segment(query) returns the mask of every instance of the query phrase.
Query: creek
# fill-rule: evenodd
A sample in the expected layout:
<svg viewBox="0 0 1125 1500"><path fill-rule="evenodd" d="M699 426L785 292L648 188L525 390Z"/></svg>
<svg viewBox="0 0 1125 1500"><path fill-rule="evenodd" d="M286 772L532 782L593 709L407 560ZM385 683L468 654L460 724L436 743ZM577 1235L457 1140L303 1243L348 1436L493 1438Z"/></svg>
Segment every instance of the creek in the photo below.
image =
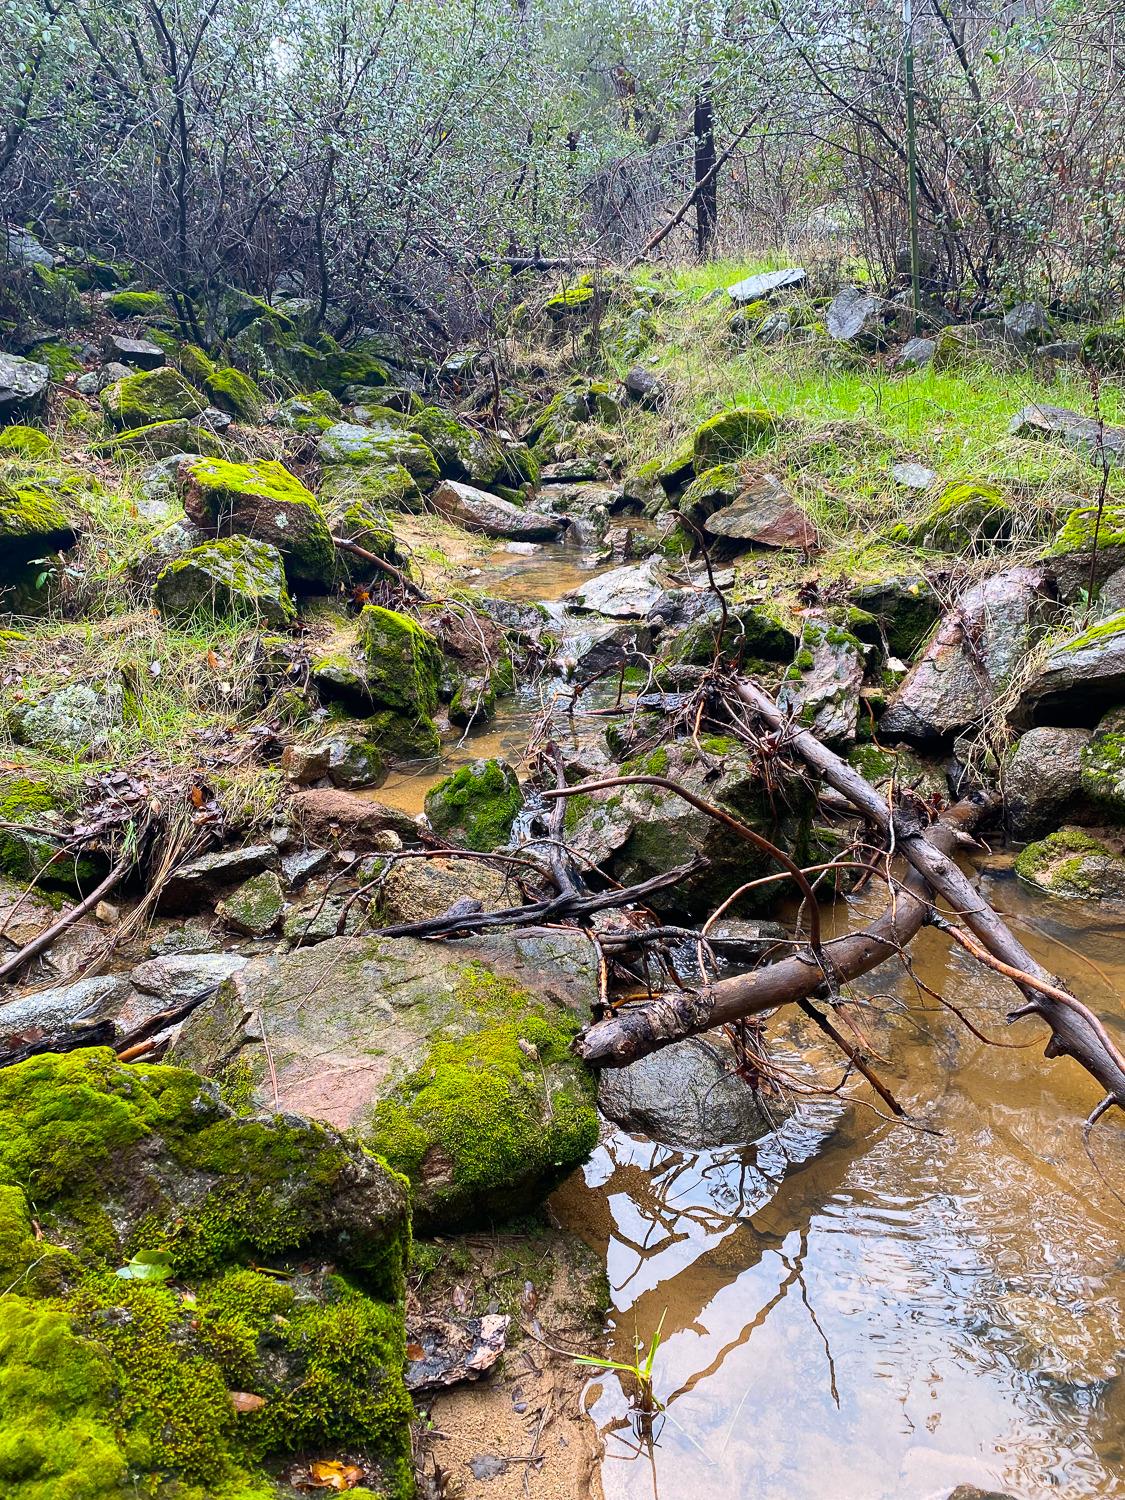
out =
<svg viewBox="0 0 1125 1500"><path fill-rule="evenodd" d="M1041 1030L1004 1028L1014 989L926 928L912 946L913 980L900 964L886 965L863 982L852 1015L900 1100L925 1129L893 1124L865 1105L823 1093L803 1098L764 1140L736 1151L686 1152L614 1131L550 1200L555 1218L604 1256L611 1292L610 1353L628 1362L665 1318L653 1381L663 1409L651 1444L639 1439L625 1387L616 1375L598 1373L585 1387L585 1408L604 1439L601 1481L607 1500L692 1496L694 1500L936 1500L965 1483L1024 1497L1125 1498L1125 1211L1084 1146L1083 1121L1096 1101L1088 1078L1067 1061L1043 1062ZM1120 927L1089 906L1042 897L1015 881L1007 857L990 854L976 868L983 891L1033 951L1125 1037L1125 953ZM518 764L547 704L553 704L552 731L566 748L601 736L605 718L568 714L569 689L557 679L521 688L479 735L450 737L441 767L398 776L373 795L418 812L427 788L464 760L498 753ZM497 596L548 601L556 634L583 627L556 602L581 566L566 549L546 547L528 557L501 560L479 582ZM798 1018L779 1017L771 1026L781 1060L800 1089L829 1080L834 1061ZM873 915L883 897L876 890L823 910L829 933ZM980 1041L937 997L943 996L1003 1047ZM1112 1171L1095 1129L1089 1150Z"/></svg>

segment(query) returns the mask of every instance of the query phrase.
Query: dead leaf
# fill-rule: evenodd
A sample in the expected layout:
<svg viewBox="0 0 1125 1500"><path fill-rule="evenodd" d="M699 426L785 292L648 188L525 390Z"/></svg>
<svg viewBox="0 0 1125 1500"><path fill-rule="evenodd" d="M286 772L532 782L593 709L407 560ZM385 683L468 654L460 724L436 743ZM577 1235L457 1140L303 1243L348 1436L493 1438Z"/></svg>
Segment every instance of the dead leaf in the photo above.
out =
<svg viewBox="0 0 1125 1500"><path fill-rule="evenodd" d="M217 671L220 666L220 659L214 651L209 649L206 658L209 668L213 671Z"/></svg>
<svg viewBox="0 0 1125 1500"><path fill-rule="evenodd" d="M229 1398L233 1407L238 1413L250 1413L261 1409L266 1403L266 1399L259 1395L245 1392L229 1392Z"/></svg>
<svg viewBox="0 0 1125 1500"><path fill-rule="evenodd" d="M205 796L203 789L197 784L192 786L190 795L193 806L198 809L203 807Z"/></svg>
<svg viewBox="0 0 1125 1500"><path fill-rule="evenodd" d="M407 1358L412 1361L416 1361L425 1358L425 1349L420 1343L408 1343L405 1352Z"/></svg>
<svg viewBox="0 0 1125 1500"><path fill-rule="evenodd" d="M464 1287L460 1284L455 1284L451 1293L451 1300L455 1308L459 1311L465 1311L469 1304L469 1297Z"/></svg>
<svg viewBox="0 0 1125 1500"><path fill-rule="evenodd" d="M309 1465L309 1477L307 1483L309 1487L345 1491L356 1487L364 1478L362 1469L356 1465L335 1461L315 1461Z"/></svg>

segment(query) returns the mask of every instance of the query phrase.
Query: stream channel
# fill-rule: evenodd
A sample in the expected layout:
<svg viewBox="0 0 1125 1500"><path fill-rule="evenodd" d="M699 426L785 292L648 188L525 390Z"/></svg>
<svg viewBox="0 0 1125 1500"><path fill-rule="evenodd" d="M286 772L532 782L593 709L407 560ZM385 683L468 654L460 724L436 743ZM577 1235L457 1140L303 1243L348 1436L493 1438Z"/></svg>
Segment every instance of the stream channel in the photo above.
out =
<svg viewBox="0 0 1125 1500"><path fill-rule="evenodd" d="M550 1200L554 1217L604 1256L611 1290L610 1353L622 1361L664 1321L653 1386L664 1409L651 1444L639 1440L619 1378L599 1373L585 1387L585 1408L605 1441L600 1479L607 1499L939 1500L964 1483L1023 1497L1125 1498L1125 1214L1106 1120L1085 1148L1082 1122L1098 1099L1089 1079L1067 1061L1043 1062L1041 1029L1004 1029L1014 990L927 928L912 947L915 982L895 963L867 977L856 1016L899 1100L928 1130L891 1124L865 1105L824 1095L804 1098L772 1134L740 1150L687 1152L614 1131ZM1123 929L1092 906L1044 897L1019 884L999 852L976 861L982 890L1033 951L1125 1038ZM483 733L450 741L442 767L394 777L373 795L416 813L430 785L466 759L501 754L517 766L546 702L556 706L552 731L563 748L601 735L606 719L565 714L569 689L557 678L517 691ZM499 597L546 602L558 635L584 628L557 600L591 573L570 549L549 545L526 557L497 554L474 584ZM781 1016L771 1026L780 1058L805 1087L830 1075L820 1036ZM823 909L828 931L858 922L881 901L878 891ZM980 1042L934 995L946 997L1004 1048Z"/></svg>

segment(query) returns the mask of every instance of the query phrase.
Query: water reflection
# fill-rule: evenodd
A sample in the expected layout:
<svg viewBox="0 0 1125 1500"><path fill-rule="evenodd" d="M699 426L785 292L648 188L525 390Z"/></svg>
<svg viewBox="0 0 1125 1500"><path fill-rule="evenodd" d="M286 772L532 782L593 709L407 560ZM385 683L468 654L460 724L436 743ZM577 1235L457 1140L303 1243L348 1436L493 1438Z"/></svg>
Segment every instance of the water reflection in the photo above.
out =
<svg viewBox="0 0 1125 1500"><path fill-rule="evenodd" d="M608 1439L601 1477L608 1500L648 1496L775 1500L929 1500L967 1482L1025 1497L1125 1497L1125 1325L1121 1311L1125 1261L1122 1211L1083 1153L1081 1125L1094 1100L1088 1080L1070 1063L1043 1064L1040 1047L1003 1051L983 1045L900 973L883 971L871 986L884 997L861 1016L901 1100L941 1134L910 1132L840 1101L808 1100L773 1136L740 1154L678 1152L615 1133L554 1201L557 1213L607 1255L617 1358L630 1357L635 1332L644 1342L668 1308L654 1384L668 1415L650 1459L638 1450L624 1391L612 1375L590 1383L590 1412ZM999 871L987 877L989 898L1023 925L1025 941L1118 1024L1125 966L1117 934L1069 907L1036 899ZM986 1032L1000 1035L1012 991L950 950L938 933L924 933L916 949L917 978L949 996ZM787 1060L827 1058L797 1021L785 1018ZM1101 1148L1105 1167L1122 1159L1106 1132Z"/></svg>

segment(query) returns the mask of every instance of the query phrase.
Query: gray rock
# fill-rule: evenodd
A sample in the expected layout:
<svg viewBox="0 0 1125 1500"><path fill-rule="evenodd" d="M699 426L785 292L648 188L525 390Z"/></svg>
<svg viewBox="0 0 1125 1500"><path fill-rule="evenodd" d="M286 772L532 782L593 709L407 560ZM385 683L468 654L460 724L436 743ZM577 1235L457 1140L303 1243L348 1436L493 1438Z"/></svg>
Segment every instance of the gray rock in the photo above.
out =
<svg viewBox="0 0 1125 1500"><path fill-rule="evenodd" d="M566 524L558 518L523 509L500 497L466 484L446 480L437 486L431 498L435 509L467 530L493 537L532 541L556 539Z"/></svg>
<svg viewBox="0 0 1125 1500"><path fill-rule="evenodd" d="M1004 334L1009 341L1023 348L1029 348L1048 343L1053 331L1050 319L1041 304L1033 301L1016 304L1003 317Z"/></svg>
<svg viewBox="0 0 1125 1500"><path fill-rule="evenodd" d="M104 746L113 727L120 723L123 697L120 687L96 689L88 684L75 682L50 693L33 706L20 712L17 720L19 737L22 742L40 749L79 755Z"/></svg>
<svg viewBox="0 0 1125 1500"><path fill-rule="evenodd" d="M215 991L222 982L243 968L248 960L236 952L172 954L153 958L138 964L129 976L133 985L144 994L156 996L169 1008L203 998Z"/></svg>
<svg viewBox="0 0 1125 1500"><path fill-rule="evenodd" d="M271 869L256 875L244 882L229 896L217 904L216 911L231 929L251 937L261 937L274 929L280 921L284 905L284 896L280 880L276 872Z"/></svg>
<svg viewBox="0 0 1125 1500"><path fill-rule="evenodd" d="M1009 433L1016 437L1054 441L1099 463L1104 462L1115 465L1125 461L1125 427L1101 424L1072 410L1045 404L1031 404L1021 409L1010 422Z"/></svg>
<svg viewBox="0 0 1125 1500"><path fill-rule="evenodd" d="M282 873L290 889L298 889L311 878L326 869L332 859L328 850L319 848L310 848L293 851L282 856L281 863Z"/></svg>
<svg viewBox="0 0 1125 1500"><path fill-rule="evenodd" d="M1031 350L1033 360L1039 363L1048 361L1073 362L1082 359L1082 343L1076 340L1063 340L1040 344Z"/></svg>
<svg viewBox="0 0 1125 1500"><path fill-rule="evenodd" d="M154 586L154 598L162 613L173 618L186 618L200 612L223 616L244 614L276 627L289 626L296 613L287 590L282 557L274 546L239 535L199 545L171 562L160 573Z"/></svg>
<svg viewBox="0 0 1125 1500"><path fill-rule="evenodd" d="M349 901L347 894L326 897L319 892L303 900L286 912L282 925L283 937L295 947L306 947L351 934L368 924L365 906L357 901Z"/></svg>
<svg viewBox="0 0 1125 1500"><path fill-rule="evenodd" d="M1024 722L1062 717L1092 722L1109 707L1125 699L1125 611L1121 611L1052 647L1045 662L1025 687L1017 708L1017 717Z"/></svg>
<svg viewBox="0 0 1125 1500"><path fill-rule="evenodd" d="M38 416L42 410L50 380L48 365L21 358L16 355L0 352L0 423Z"/></svg>
<svg viewBox="0 0 1125 1500"><path fill-rule="evenodd" d="M1125 909L1125 860L1119 847L1112 846L1083 829L1064 827L1059 831L1026 846L1017 857L1015 868L1019 877L1047 893L1065 900L1084 900L1107 904L1117 910Z"/></svg>
<svg viewBox="0 0 1125 1500"><path fill-rule="evenodd" d="M797 502L774 475L764 473L747 483L732 503L714 512L704 522L704 529L712 536L725 542L779 549L813 550L819 545L816 529Z"/></svg>
<svg viewBox="0 0 1125 1500"><path fill-rule="evenodd" d="M416 434L385 422L369 425L339 422L326 429L318 441L317 454L323 466L346 465L381 471L401 464L421 486L429 489L438 479L438 464L428 445Z"/></svg>
<svg viewBox="0 0 1125 1500"><path fill-rule="evenodd" d="M79 1020L92 1020L114 1015L129 995L132 986L124 975L107 975L87 978L25 994L0 1006L0 1035L24 1035L30 1030L46 1033L64 1029Z"/></svg>
<svg viewBox="0 0 1125 1500"><path fill-rule="evenodd" d="M129 366L115 361L111 361L78 377L75 388L84 395L98 394L105 389L133 373Z"/></svg>
<svg viewBox="0 0 1125 1500"><path fill-rule="evenodd" d="M1125 823L1125 706L1111 709L1099 723L1092 737L1081 753L1080 785L1083 796L1102 816L1116 823Z"/></svg>
<svg viewBox="0 0 1125 1500"><path fill-rule="evenodd" d="M639 619L648 616L668 593L668 585L661 576L654 561L648 560L638 564L629 564L609 571L578 587L566 596L576 609L600 614L614 619Z"/></svg>
<svg viewBox="0 0 1125 1500"><path fill-rule="evenodd" d="M793 267L781 270L756 274L743 279L727 288L728 295L733 303L740 307L758 300L768 299L782 292L795 290L803 286L806 280L805 268Z"/></svg>
<svg viewBox="0 0 1125 1500"><path fill-rule="evenodd" d="M647 408L657 408L667 399L667 388L656 375L642 367L638 366L628 371L622 382L627 393L635 402Z"/></svg>
<svg viewBox="0 0 1125 1500"><path fill-rule="evenodd" d="M672 1044L625 1067L604 1069L599 1078L598 1101L603 1114L626 1130L667 1145L695 1149L751 1143L774 1128L755 1091L735 1073L736 1061L731 1047L710 1037L691 1037Z"/></svg>
<svg viewBox="0 0 1125 1500"><path fill-rule="evenodd" d="M919 661L910 670L880 722L881 733L921 740L948 737L974 723L1004 688L1024 660L1036 634L1052 612L1048 575L1044 568L1015 567L975 585L963 595L957 608L946 617Z"/></svg>
<svg viewBox="0 0 1125 1500"><path fill-rule="evenodd" d="M390 840L396 837L417 842L418 826L408 813L384 805L369 797L334 788L308 788L295 793L290 800L289 807L295 829L311 844L321 847L359 852L385 852L394 845Z"/></svg>
<svg viewBox="0 0 1125 1500"><path fill-rule="evenodd" d="M757 342L768 345L782 342L792 331L793 327L792 319L788 311L783 309L767 314L753 330L753 337Z"/></svg>
<svg viewBox="0 0 1125 1500"><path fill-rule="evenodd" d="M922 368L932 363L936 348L936 340L924 337L913 337L901 348L894 361L895 368L908 370Z"/></svg>
<svg viewBox="0 0 1125 1500"><path fill-rule="evenodd" d="M1032 729L1020 737L1006 765L1003 779L1009 825L1013 834L1020 838L1034 838L1058 826L1080 794L1082 756L1092 737L1089 729L1045 727Z"/></svg>
<svg viewBox="0 0 1125 1500"><path fill-rule="evenodd" d="M892 480L901 487L918 490L927 490L936 478L936 472L919 463L908 461L894 464L891 470Z"/></svg>
<svg viewBox="0 0 1125 1500"><path fill-rule="evenodd" d="M1120 567L1105 580L1098 596L1098 604L1103 617L1125 610L1125 567Z"/></svg>
<svg viewBox="0 0 1125 1500"><path fill-rule="evenodd" d="M349 789L359 789L377 786L385 778L386 768L384 757L377 745L363 738L361 732L332 735L322 746L327 755L327 775L334 786Z"/></svg>
<svg viewBox="0 0 1125 1500"><path fill-rule="evenodd" d="M865 349L876 349L881 347L885 340L884 311L881 298L852 285L841 290L831 302L826 312L825 319L828 334L836 342L854 344Z"/></svg>
<svg viewBox="0 0 1125 1500"><path fill-rule="evenodd" d="M806 616L794 668L787 674L777 698L778 706L827 743L841 745L854 741L858 720L859 694L864 672L864 654L858 642L845 631L836 628L824 617Z"/></svg>
<svg viewBox="0 0 1125 1500"><path fill-rule="evenodd" d="M174 869L161 893L161 910L190 908L251 877L277 868L279 856L272 844L256 844L234 848L226 848L197 858Z"/></svg>
<svg viewBox="0 0 1125 1500"><path fill-rule="evenodd" d="M30 266L41 266L48 269L54 266L55 258L31 232L19 226L9 226L3 231L5 238L6 259L19 264Z"/></svg>
<svg viewBox="0 0 1125 1500"><path fill-rule="evenodd" d="M380 926L388 926L425 920L443 915L459 901L468 898L485 910L492 910L515 903L519 898L509 889L506 875L500 868L477 861L425 859L397 861L389 866L372 904Z"/></svg>
<svg viewBox="0 0 1125 1500"><path fill-rule="evenodd" d="M103 340L103 352L108 360L126 366L131 366L146 370L158 369L166 363L166 353L157 345L148 340L127 338L110 332Z"/></svg>
<svg viewBox="0 0 1125 1500"><path fill-rule="evenodd" d="M143 519L155 522L169 520L179 515L182 509L179 497L179 468L190 455L174 454L159 460L142 471L139 477L140 494L134 502L138 513ZM201 528L193 525L192 531L198 539L190 545L199 545L206 539Z"/></svg>

